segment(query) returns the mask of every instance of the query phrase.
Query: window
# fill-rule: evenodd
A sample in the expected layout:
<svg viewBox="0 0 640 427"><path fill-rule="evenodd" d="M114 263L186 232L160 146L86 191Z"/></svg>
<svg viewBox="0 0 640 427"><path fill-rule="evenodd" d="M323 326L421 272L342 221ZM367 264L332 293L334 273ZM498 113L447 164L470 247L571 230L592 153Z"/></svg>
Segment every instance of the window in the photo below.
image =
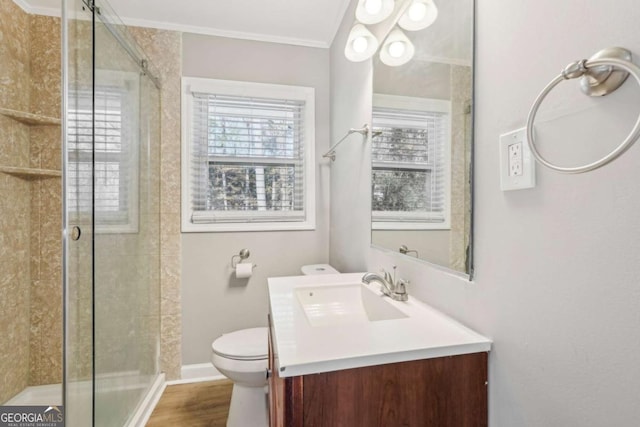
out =
<svg viewBox="0 0 640 427"><path fill-rule="evenodd" d="M190 78L184 78L183 83L183 156L182 229L186 232L209 231L238 231L311 229L315 228L314 137L314 92L312 88Z"/></svg>
<svg viewBox="0 0 640 427"><path fill-rule="evenodd" d="M138 143L137 125L138 113L138 75L133 73L99 70L96 74L95 90L88 89L75 91L69 98L68 130L69 158L69 211L79 216L94 214L94 224L98 233L138 232L137 193L137 175ZM95 130L92 125L95 112Z"/></svg>
<svg viewBox="0 0 640 427"><path fill-rule="evenodd" d="M450 103L445 101L375 94L374 98L373 119L373 130L381 134L372 138L372 229L450 229L450 150L449 121Z"/></svg>

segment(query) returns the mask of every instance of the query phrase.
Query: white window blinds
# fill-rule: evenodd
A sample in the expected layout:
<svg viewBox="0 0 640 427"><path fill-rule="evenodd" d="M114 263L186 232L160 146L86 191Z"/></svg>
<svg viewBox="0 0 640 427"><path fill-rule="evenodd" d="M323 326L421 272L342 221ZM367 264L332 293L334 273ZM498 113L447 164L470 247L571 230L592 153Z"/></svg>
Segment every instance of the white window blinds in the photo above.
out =
<svg viewBox="0 0 640 427"><path fill-rule="evenodd" d="M372 158L373 162L372 181L372 200L373 222L404 222L447 225L448 221L448 154L448 113L390 108L375 106L373 113L373 129L380 134L372 139Z"/></svg>
<svg viewBox="0 0 640 427"><path fill-rule="evenodd" d="M96 85L95 90L78 91L71 95L69 101L68 127L69 155L69 210L79 216L94 213L94 220L98 231L133 232L137 230L137 136L135 123L137 119L137 84L121 81L116 84Z"/></svg>
<svg viewBox="0 0 640 427"><path fill-rule="evenodd" d="M190 151L191 223L305 221L305 110L305 101L293 99L280 99L192 92Z"/></svg>

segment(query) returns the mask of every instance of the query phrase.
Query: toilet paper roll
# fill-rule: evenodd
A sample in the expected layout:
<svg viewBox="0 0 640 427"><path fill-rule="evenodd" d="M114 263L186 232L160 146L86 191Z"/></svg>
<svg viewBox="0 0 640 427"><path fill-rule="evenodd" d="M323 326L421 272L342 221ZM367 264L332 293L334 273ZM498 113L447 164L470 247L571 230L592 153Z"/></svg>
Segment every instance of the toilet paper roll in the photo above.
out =
<svg viewBox="0 0 640 427"><path fill-rule="evenodd" d="M253 263L237 263L235 273L237 278L248 278L252 276L253 267Z"/></svg>

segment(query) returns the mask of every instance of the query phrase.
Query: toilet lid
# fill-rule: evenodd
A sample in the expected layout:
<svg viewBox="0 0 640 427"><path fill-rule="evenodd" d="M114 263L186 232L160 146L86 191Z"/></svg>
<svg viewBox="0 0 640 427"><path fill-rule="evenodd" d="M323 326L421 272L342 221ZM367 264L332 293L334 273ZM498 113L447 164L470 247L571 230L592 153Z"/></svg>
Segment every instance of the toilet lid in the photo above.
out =
<svg viewBox="0 0 640 427"><path fill-rule="evenodd" d="M266 359L268 351L268 329L264 327L241 330L226 334L224 334L212 343L213 352L223 357L239 360L251 360Z"/></svg>

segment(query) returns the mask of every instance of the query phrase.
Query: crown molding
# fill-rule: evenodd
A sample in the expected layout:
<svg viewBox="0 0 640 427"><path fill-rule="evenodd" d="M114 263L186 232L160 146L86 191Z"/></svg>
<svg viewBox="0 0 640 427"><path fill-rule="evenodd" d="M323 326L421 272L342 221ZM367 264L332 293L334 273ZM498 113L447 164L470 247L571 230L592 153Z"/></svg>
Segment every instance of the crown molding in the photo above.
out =
<svg viewBox="0 0 640 427"><path fill-rule="evenodd" d="M134 26L173 31L184 33L191 33L237 39L256 41L325 49L329 48L344 14L344 10L336 19L334 24L335 30L330 36L330 40L317 40L265 34L219 29L215 28L172 23L140 19L121 17L121 21L128 26ZM25 0L13 0L21 9L30 14L60 17L61 13L60 9L53 8L33 7ZM348 6L348 1L345 1L344 9Z"/></svg>
<svg viewBox="0 0 640 427"><path fill-rule="evenodd" d="M325 41L273 35L255 33L220 29L208 27L196 26L155 21L128 18L122 17L121 19L124 24L128 26L134 26L167 30L185 33L190 33L214 36L255 41L284 44L316 48L329 48L329 43Z"/></svg>

